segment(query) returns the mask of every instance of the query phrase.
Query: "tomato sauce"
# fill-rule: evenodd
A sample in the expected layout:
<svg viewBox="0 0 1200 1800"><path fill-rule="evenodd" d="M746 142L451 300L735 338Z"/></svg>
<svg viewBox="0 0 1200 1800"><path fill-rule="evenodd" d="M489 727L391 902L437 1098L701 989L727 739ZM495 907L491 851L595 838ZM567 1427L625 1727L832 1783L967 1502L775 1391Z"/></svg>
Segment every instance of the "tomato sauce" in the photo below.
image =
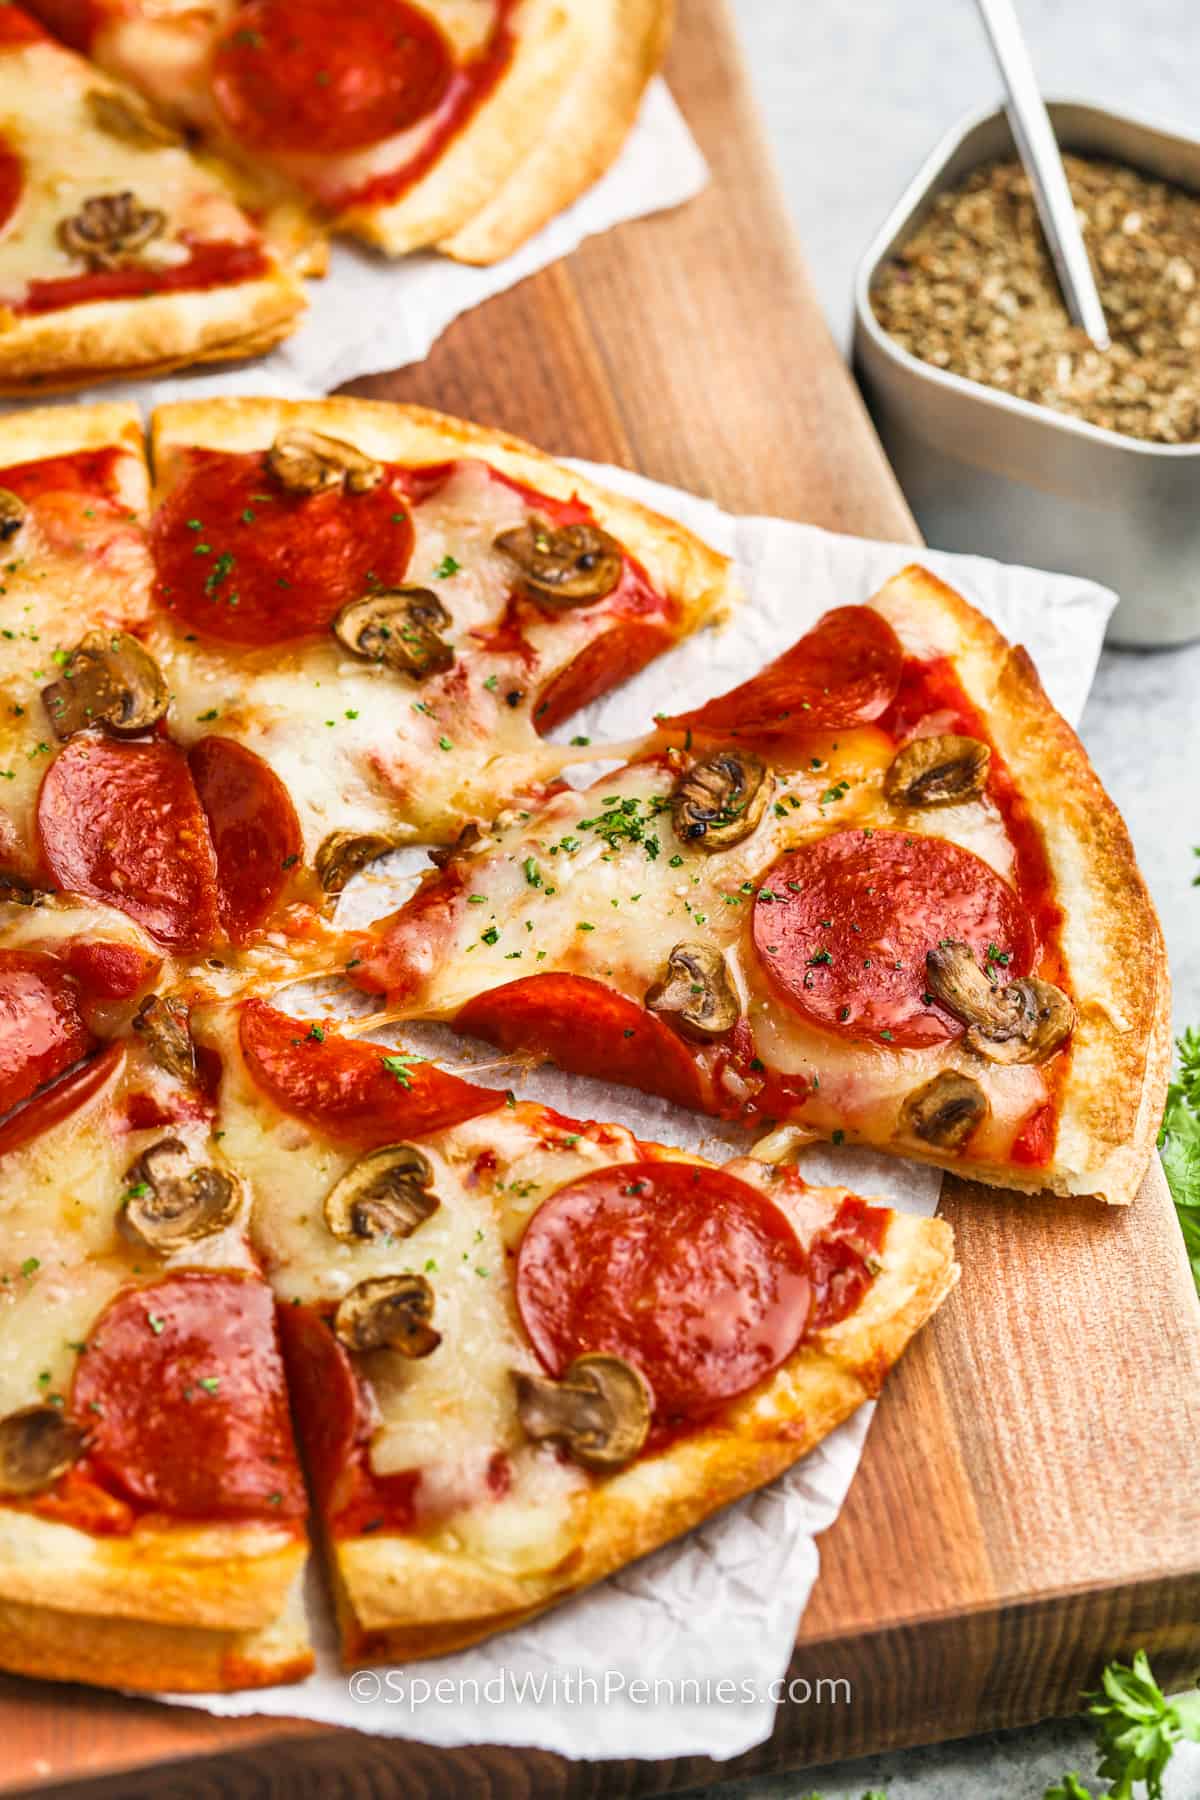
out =
<svg viewBox="0 0 1200 1800"><path fill-rule="evenodd" d="M260 242L255 241L190 243L187 262L159 268L141 266L87 271L80 274L30 282L25 298L11 302L11 310L21 316L39 315L87 303L127 299L182 292L200 291L259 279L269 272L271 264Z"/></svg>

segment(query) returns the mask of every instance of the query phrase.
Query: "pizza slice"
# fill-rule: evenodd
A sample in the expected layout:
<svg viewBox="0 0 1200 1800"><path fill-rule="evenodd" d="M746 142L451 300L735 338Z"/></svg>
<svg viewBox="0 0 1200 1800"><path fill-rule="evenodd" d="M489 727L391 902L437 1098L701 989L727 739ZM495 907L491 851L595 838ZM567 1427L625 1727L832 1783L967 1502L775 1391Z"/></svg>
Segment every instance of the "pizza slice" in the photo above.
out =
<svg viewBox="0 0 1200 1800"><path fill-rule="evenodd" d="M169 118L201 132L224 152L300 191L338 226L395 255L433 244L469 262L492 262L510 253L603 173L621 147L669 36L672 0L360 0L349 10L334 0L206 0L206 4L163 5L160 0L39 0L34 9L49 25L111 72L140 88Z"/></svg>
<svg viewBox="0 0 1200 1800"><path fill-rule="evenodd" d="M171 731L185 749L211 733L244 747L284 785L298 818L304 864L334 892L368 859L401 842L451 842L466 819L489 816L513 794L538 794L578 752L541 741L549 730L718 613L733 596L729 564L679 526L606 492L511 437L415 408L352 400L301 402L234 399L166 406L154 415L155 512L152 535L157 574L157 622L146 640L172 691Z"/></svg>
<svg viewBox="0 0 1200 1800"><path fill-rule="evenodd" d="M453 1020L459 1029L727 1117L785 1123L805 1134L885 1148L1005 1187L1131 1200L1153 1144L1167 1067L1167 980L1161 934L1124 826L1072 732L1049 704L1030 661L959 596L916 567L892 579L868 605L835 609L761 675L693 712L661 722L636 759L585 792L561 791L532 813L506 813L471 839L357 950L352 979L386 996L393 1017Z"/></svg>
<svg viewBox="0 0 1200 1800"><path fill-rule="evenodd" d="M44 949L0 952L0 1217L0 1667L16 1672L144 1690L239 1688L298 1679L313 1667L299 1585L306 1556L306 1494L293 1442L273 1301L247 1239L245 1194L214 1133L210 1070L192 1054L185 1026L160 1003L127 1040L102 1044L92 1037L94 999L60 957ZM44 1086L11 1112L13 1070L38 1050Z"/></svg>
<svg viewBox="0 0 1200 1800"><path fill-rule="evenodd" d="M293 1406L334 1577L346 1664L441 1655L518 1623L673 1538L792 1465L868 1397L957 1279L949 1226L805 1184L796 1170L743 1157L723 1167L466 1082L417 1058L293 1019L257 999L193 1015L197 1040L220 1058L222 1150L251 1192L254 1238L275 1293Z"/></svg>
<svg viewBox="0 0 1200 1800"><path fill-rule="evenodd" d="M302 283L242 209L217 169L199 163L139 99L47 36L32 18L12 4L0 11L0 391L15 394L78 386L121 375L157 373L198 361L239 357L266 349L292 330L305 303Z"/></svg>
<svg viewBox="0 0 1200 1800"><path fill-rule="evenodd" d="M0 891L0 939L7 941L23 907L35 909L35 930L78 936L90 929L125 937L154 968L220 950L232 966L241 959L263 979L329 956L318 912L324 895L302 863L299 827L288 794L266 764L203 718L178 735L168 678L151 645L158 618L148 533L148 479L137 411L124 405L46 409L11 415L0 424Z"/></svg>

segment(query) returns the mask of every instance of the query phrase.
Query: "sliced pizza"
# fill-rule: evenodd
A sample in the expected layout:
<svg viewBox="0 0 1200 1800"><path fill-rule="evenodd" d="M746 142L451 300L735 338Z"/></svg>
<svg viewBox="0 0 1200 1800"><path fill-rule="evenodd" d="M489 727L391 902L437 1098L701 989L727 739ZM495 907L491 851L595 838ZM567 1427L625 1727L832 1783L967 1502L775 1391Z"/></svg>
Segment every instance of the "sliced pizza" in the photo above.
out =
<svg viewBox="0 0 1200 1800"><path fill-rule="evenodd" d="M1153 1144L1167 1066L1167 978L1160 930L1125 829L1074 735L1048 702L1030 660L962 599L923 570L908 568L865 606L837 608L760 676L691 713L662 721L638 757L585 792L560 791L533 813L504 814L470 840L359 948L352 979L387 996L394 1017L450 1019L461 1029L727 1117L787 1123L808 1134L885 1148L1006 1187L1131 1200Z"/></svg>
<svg viewBox="0 0 1200 1800"><path fill-rule="evenodd" d="M171 731L185 748L212 733L243 746L283 783L298 817L304 862L335 892L354 869L397 842L453 842L467 819L491 816L511 795L538 795L579 752L544 743L541 736L725 608L734 593L729 564L681 527L607 492L511 437L416 408L352 400L301 402L233 399L166 406L153 416L157 622L146 640L172 690Z"/></svg>
<svg viewBox="0 0 1200 1800"><path fill-rule="evenodd" d="M0 951L0 1065L40 1041L43 1079L70 1064L0 1125L0 1220L0 1667L18 1672L147 1690L237 1688L298 1679L313 1666L298 1585L306 1556L306 1492L295 1450L272 1299L249 1243L245 1189L223 1155L214 1124L211 1070L194 1056L184 1020L159 1001L128 1040L101 1045L92 1040L77 977L51 953Z"/></svg>
<svg viewBox="0 0 1200 1800"><path fill-rule="evenodd" d="M339 226L394 255L432 244L469 262L493 262L516 248L609 166L624 140L668 38L672 0L360 0L349 10L334 0L217 0L165 8L160 0L41 0L34 8L54 29L112 73L136 85L170 118L201 133L224 152L302 192Z"/></svg>
<svg viewBox="0 0 1200 1800"><path fill-rule="evenodd" d="M59 936L116 935L145 963L183 965L217 950L269 979L325 955L320 886L302 864L299 828L288 794L268 767L240 744L212 729L215 714L178 737L168 678L150 646L158 620L148 533L148 482L138 415L130 406L50 408L9 416L0 427L0 897L0 941L52 931ZM224 971L210 967L210 981L218 986Z"/></svg>
<svg viewBox="0 0 1200 1800"><path fill-rule="evenodd" d="M621 1125L585 1123L467 1082L418 1059L250 1001L192 1015L197 1041L220 1058L221 1149L250 1192L253 1236L276 1295L292 1403L335 1579L346 1663L439 1655L511 1626L661 1545L786 1469L866 1400L957 1279L950 1227L805 1184L796 1170L743 1157L722 1167L638 1139Z"/></svg>
<svg viewBox="0 0 1200 1800"><path fill-rule="evenodd" d="M8 4L0 10L0 389L13 394L78 386L121 375L156 373L198 361L241 357L268 348L292 330L305 303L301 281L241 207L217 168L198 162L139 98L54 41L25 12Z"/></svg>

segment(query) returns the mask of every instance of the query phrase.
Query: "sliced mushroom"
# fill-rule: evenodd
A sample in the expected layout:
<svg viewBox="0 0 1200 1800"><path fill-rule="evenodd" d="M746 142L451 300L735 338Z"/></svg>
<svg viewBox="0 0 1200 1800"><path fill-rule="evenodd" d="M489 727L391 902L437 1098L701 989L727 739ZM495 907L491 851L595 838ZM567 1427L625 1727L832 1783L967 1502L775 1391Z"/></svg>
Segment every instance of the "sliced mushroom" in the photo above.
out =
<svg viewBox="0 0 1200 1800"><path fill-rule="evenodd" d="M388 1347L413 1360L429 1355L439 1344L442 1336L430 1324L434 1306L434 1293L428 1281L419 1274L405 1274L365 1279L341 1300L333 1320L336 1337L351 1351L364 1352Z"/></svg>
<svg viewBox="0 0 1200 1800"><path fill-rule="evenodd" d="M160 210L141 206L130 190L117 193L95 196L85 201L79 213L59 223L57 235L62 248L72 255L84 260L93 271L109 270L137 261L141 251L166 228L166 214Z"/></svg>
<svg viewBox="0 0 1200 1800"><path fill-rule="evenodd" d="M381 589L342 607L331 622L335 637L352 655L384 666L419 681L451 669L455 661L455 650L440 635L453 621L438 596L425 587Z"/></svg>
<svg viewBox="0 0 1200 1800"><path fill-rule="evenodd" d="M85 97L85 104L92 123L97 129L131 146L149 149L175 145L181 142L179 135L131 93L110 89L89 90Z"/></svg>
<svg viewBox="0 0 1200 1800"><path fill-rule="evenodd" d="M324 1204L325 1219L332 1234L344 1242L359 1243L385 1237L405 1239L440 1207L439 1197L430 1190L434 1173L426 1156L413 1145L399 1144L379 1147L360 1158L331 1189Z"/></svg>
<svg viewBox="0 0 1200 1800"><path fill-rule="evenodd" d="M958 803L975 797L985 788L991 757L990 748L976 739L953 734L920 737L903 746L894 759L884 778L884 790L888 799L899 806L918 807Z"/></svg>
<svg viewBox="0 0 1200 1800"><path fill-rule="evenodd" d="M709 853L736 846L751 835L763 816L774 786L772 771L756 755L739 749L723 749L687 769L676 781L671 800L673 826L680 841Z"/></svg>
<svg viewBox="0 0 1200 1800"><path fill-rule="evenodd" d="M714 1038L730 1030L740 1017L739 1003L730 983L722 951L710 945L686 942L677 945L670 951L665 974L646 991L645 1004L651 1011L670 1016L671 1022L687 1035L702 1039Z"/></svg>
<svg viewBox="0 0 1200 1800"><path fill-rule="evenodd" d="M240 1201L240 1188L231 1175L210 1166L196 1164L186 1146L176 1137L166 1137L146 1149L126 1173L127 1192L120 1218L121 1228L130 1239L156 1253L167 1254L220 1232L232 1221Z"/></svg>
<svg viewBox="0 0 1200 1800"><path fill-rule="evenodd" d="M648 1434L653 1406L653 1395L640 1371L614 1354L586 1354L573 1361L559 1382L514 1370L518 1415L526 1434L535 1441L554 1439L562 1442L570 1455L583 1466L600 1471L612 1470L627 1464L640 1452Z"/></svg>
<svg viewBox="0 0 1200 1800"><path fill-rule="evenodd" d="M1019 977L1003 985L993 985L977 963L969 945L948 941L926 954L926 981L931 994L968 1027L964 1041L968 1049L990 1060L1002 1064L1045 1062L1075 1029L1076 1010L1067 995L1054 985L1034 977Z"/></svg>
<svg viewBox="0 0 1200 1800"><path fill-rule="evenodd" d="M331 894L340 893L357 873L396 846L394 840L381 833L355 833L344 830L337 830L327 835L318 847L315 857L315 868L324 890Z"/></svg>
<svg viewBox="0 0 1200 1800"><path fill-rule="evenodd" d="M87 1441L87 1433L51 1405L33 1404L13 1412L0 1420L0 1494L15 1496L37 1493L53 1485L82 1455Z"/></svg>
<svg viewBox="0 0 1200 1800"><path fill-rule="evenodd" d="M22 876L12 872L0 870L0 903L6 902L11 904L29 907L36 906L49 897L49 891L36 888Z"/></svg>
<svg viewBox="0 0 1200 1800"><path fill-rule="evenodd" d="M158 1066L181 1081L193 1081L196 1072L195 1051L189 1028L189 1010L185 1002L176 997L156 995L152 993L143 1000L132 1022L133 1029L144 1037L151 1057Z"/></svg>
<svg viewBox="0 0 1200 1800"><path fill-rule="evenodd" d="M268 468L287 491L295 494L312 495L338 488L355 495L366 493L378 486L384 475L383 465L342 440L304 427L286 427L278 433L267 455Z"/></svg>
<svg viewBox="0 0 1200 1800"><path fill-rule="evenodd" d="M952 1070L944 1070L907 1096L901 1110L901 1126L906 1133L938 1148L955 1149L962 1145L989 1113L989 1102L979 1085L968 1076Z"/></svg>
<svg viewBox="0 0 1200 1800"><path fill-rule="evenodd" d="M612 592L620 581L624 564L623 550L613 537L591 523L579 523L557 528L536 515L523 526L500 533L493 545L517 567L520 587L533 599L556 610L591 604Z"/></svg>
<svg viewBox="0 0 1200 1800"><path fill-rule="evenodd" d="M486 838L482 827L478 821L472 820L465 824L452 844L428 850L429 859L437 868L445 868L456 861L465 860L491 840Z"/></svg>
<svg viewBox="0 0 1200 1800"><path fill-rule="evenodd" d="M170 700L167 685L156 662L135 638L127 634L93 630L67 655L60 678L42 688L42 698L56 736L62 741L90 726L101 725L116 735L137 735L150 729L166 712Z"/></svg>
<svg viewBox="0 0 1200 1800"><path fill-rule="evenodd" d="M0 542L6 542L13 537L23 524L26 514L25 503L11 490L0 487Z"/></svg>

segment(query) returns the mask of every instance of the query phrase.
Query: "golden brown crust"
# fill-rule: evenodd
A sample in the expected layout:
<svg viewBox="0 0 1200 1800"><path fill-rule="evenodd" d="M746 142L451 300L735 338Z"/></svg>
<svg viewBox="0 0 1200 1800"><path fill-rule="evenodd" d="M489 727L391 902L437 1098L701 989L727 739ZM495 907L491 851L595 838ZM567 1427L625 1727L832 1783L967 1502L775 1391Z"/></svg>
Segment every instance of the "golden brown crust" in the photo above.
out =
<svg viewBox="0 0 1200 1800"><path fill-rule="evenodd" d="M963 687L981 712L1042 837L1063 912L1061 939L1078 1018L1059 1104L1058 1134L1052 1159L1045 1167L1004 1169L931 1155L926 1159L968 1177L1029 1192L1092 1194L1115 1205L1132 1201L1150 1155L1163 1105L1169 1062L1169 978L1161 929L1121 816L1099 781L1077 736L1051 705L1027 651L1012 647L982 614L927 571L913 564L888 583L872 603L894 623L918 620L937 648L953 655Z"/></svg>
<svg viewBox="0 0 1200 1800"><path fill-rule="evenodd" d="M300 281L279 267L259 279L219 288L133 299L92 302L41 315L13 317L0 324L0 393L14 398L70 390L105 380L163 374L195 363L238 359L264 352L289 334L306 303Z"/></svg>
<svg viewBox="0 0 1200 1800"><path fill-rule="evenodd" d="M168 1527L140 1526L128 1536L98 1536L11 1506L0 1508L0 1600L33 1607L212 1629L256 1629L276 1618L306 1559L305 1538L278 1526L243 1523Z"/></svg>
<svg viewBox="0 0 1200 1800"><path fill-rule="evenodd" d="M277 1617L255 1630L194 1628L46 1608L0 1598L0 1668L19 1674L46 1679L84 1682L147 1693L232 1691L300 1681L315 1667L298 1582L290 1590Z"/></svg>
<svg viewBox="0 0 1200 1800"><path fill-rule="evenodd" d="M587 48L549 117L539 142L472 218L452 235L440 239L437 248L458 261L479 265L496 263L512 253L592 185L615 161L637 116L645 88L664 58L671 33L674 0L589 0L581 17L588 34Z"/></svg>
<svg viewBox="0 0 1200 1800"><path fill-rule="evenodd" d="M386 204L361 203L349 206L336 217L335 224L394 256L438 243L456 233L485 206L540 140L549 116L587 43L586 15L594 0L523 0L509 23L517 42L507 70L490 95L429 170L401 198Z"/></svg>
<svg viewBox="0 0 1200 1800"><path fill-rule="evenodd" d="M910 1339L948 1294L958 1278L950 1227L944 1222L894 1214L882 1251L880 1273L857 1313L800 1348L762 1388L729 1408L719 1427L706 1429L608 1479L592 1479L572 1548L555 1568L527 1576L403 1537L365 1536L332 1547L347 1666L388 1658L418 1659L460 1648L522 1621L696 1526L721 1507L770 1481L809 1451L878 1389Z"/></svg>
<svg viewBox="0 0 1200 1800"><path fill-rule="evenodd" d="M597 485L514 436L418 407L349 398L295 401L235 398L175 403L156 409L151 422L152 459L158 488L170 487L173 451L193 445L237 451L267 448L284 425L302 424L345 439L372 456L412 464L435 463L459 456L473 456L550 496L567 498L576 493L646 569L652 580L683 605L680 636L721 615L734 603L736 592L730 563L679 524Z"/></svg>

